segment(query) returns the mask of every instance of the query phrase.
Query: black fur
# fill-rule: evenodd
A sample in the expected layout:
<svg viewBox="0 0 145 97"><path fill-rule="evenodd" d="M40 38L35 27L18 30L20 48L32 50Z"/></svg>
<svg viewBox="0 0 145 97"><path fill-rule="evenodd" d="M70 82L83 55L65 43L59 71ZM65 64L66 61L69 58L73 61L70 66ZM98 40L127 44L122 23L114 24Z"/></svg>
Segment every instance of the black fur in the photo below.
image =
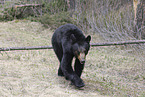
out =
<svg viewBox="0 0 145 97"><path fill-rule="evenodd" d="M80 54L80 53L84 53L86 56L88 52L90 47L90 43L91 37L90 35L86 38L83 34L81 30L79 28L72 24L67 24L59 27L54 33L52 37L52 44L54 51L57 56L59 60L60 64L58 71L58 75L61 76L65 76L66 79L71 81L76 87L81 87L85 86L85 85L82 79L80 78L84 67L84 63L82 61L82 64L78 58ZM71 67L73 57L76 57L74 68L74 71L72 67L72 65Z"/></svg>

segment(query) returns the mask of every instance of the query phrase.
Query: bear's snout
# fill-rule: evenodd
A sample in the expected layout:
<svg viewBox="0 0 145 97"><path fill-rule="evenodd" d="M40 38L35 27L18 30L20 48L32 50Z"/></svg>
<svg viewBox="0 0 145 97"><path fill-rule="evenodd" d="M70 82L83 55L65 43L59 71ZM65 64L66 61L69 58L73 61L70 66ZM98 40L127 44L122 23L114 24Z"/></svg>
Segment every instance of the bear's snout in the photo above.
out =
<svg viewBox="0 0 145 97"><path fill-rule="evenodd" d="M84 64L85 63L85 59L84 59L79 62L82 64Z"/></svg>
<svg viewBox="0 0 145 97"><path fill-rule="evenodd" d="M84 64L85 62L85 57L86 57L85 53L80 53L80 56L79 54L78 58L81 64Z"/></svg>

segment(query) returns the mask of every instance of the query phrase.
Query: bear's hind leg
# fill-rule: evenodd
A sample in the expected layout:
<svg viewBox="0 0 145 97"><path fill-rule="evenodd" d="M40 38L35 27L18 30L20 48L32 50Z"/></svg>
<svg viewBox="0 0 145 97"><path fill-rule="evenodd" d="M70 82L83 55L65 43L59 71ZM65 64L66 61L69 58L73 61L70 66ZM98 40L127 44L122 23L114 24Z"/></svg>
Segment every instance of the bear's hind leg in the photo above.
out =
<svg viewBox="0 0 145 97"><path fill-rule="evenodd" d="M61 49L57 43L56 42L54 46L53 44L54 51L60 63L61 63L62 58L63 55L62 51L63 53L62 48ZM58 72L58 76L64 76L64 75L61 69L61 64L59 66Z"/></svg>
<svg viewBox="0 0 145 97"><path fill-rule="evenodd" d="M60 62L59 68L58 71L58 76L64 76L64 75L61 68L61 62L63 54L61 53L60 53L57 55Z"/></svg>
<svg viewBox="0 0 145 97"><path fill-rule="evenodd" d="M58 76L64 76L64 75L62 71L61 66L60 64L58 71Z"/></svg>

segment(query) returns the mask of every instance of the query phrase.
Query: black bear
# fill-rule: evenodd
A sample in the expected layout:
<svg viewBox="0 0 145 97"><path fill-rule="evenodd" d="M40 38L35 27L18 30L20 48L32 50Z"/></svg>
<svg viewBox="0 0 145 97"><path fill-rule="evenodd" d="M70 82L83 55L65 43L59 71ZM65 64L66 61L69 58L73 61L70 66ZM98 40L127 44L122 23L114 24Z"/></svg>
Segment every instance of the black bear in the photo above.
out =
<svg viewBox="0 0 145 97"><path fill-rule="evenodd" d="M72 84L79 88L85 86L84 82L83 81L80 77L81 77L82 71L84 67L85 62L85 58L89 50L90 46L90 44L91 36L89 35L86 37L84 36L82 31L76 26L72 24L67 24L63 25L58 28L57 28L52 37L52 44L54 51L57 56L59 60L60 64L58 71L58 76L63 76L68 80L70 80ZM71 65L73 57L75 57L76 58L74 67L74 71Z"/></svg>

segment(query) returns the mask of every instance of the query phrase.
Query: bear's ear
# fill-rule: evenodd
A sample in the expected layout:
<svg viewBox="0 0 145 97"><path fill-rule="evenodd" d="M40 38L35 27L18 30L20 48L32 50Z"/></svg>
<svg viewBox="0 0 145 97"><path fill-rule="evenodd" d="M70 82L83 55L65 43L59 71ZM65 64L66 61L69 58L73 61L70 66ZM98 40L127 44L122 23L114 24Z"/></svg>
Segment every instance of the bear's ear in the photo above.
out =
<svg viewBox="0 0 145 97"><path fill-rule="evenodd" d="M75 43L76 41L76 37L73 35L75 34L71 34L70 40L71 38L72 43Z"/></svg>
<svg viewBox="0 0 145 97"><path fill-rule="evenodd" d="M87 40L85 41L89 43L91 39L91 37L92 36L88 35L85 40Z"/></svg>

